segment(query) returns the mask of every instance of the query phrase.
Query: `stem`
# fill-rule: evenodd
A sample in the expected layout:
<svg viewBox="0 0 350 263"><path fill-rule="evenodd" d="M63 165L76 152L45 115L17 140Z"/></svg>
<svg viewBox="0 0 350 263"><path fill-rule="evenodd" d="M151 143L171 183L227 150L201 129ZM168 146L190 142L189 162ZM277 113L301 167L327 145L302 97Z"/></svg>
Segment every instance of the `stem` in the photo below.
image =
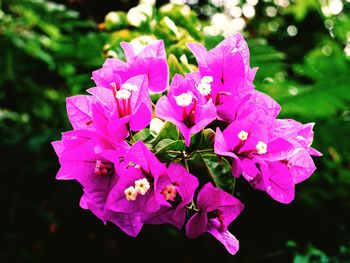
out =
<svg viewBox="0 0 350 263"><path fill-rule="evenodd" d="M233 195L234 195L236 183L236 177L234 177L233 185L232 194Z"/></svg>
<svg viewBox="0 0 350 263"><path fill-rule="evenodd" d="M215 187L219 187L218 186L216 182L215 178L210 169L206 163L202 155L203 154L199 154L208 172L208 173L210 176L215 186Z"/></svg>
<svg viewBox="0 0 350 263"><path fill-rule="evenodd" d="M136 142L132 134L132 132L129 126L129 135L130 139L134 142Z"/></svg>
<svg viewBox="0 0 350 263"><path fill-rule="evenodd" d="M189 173L189 168L187 160L186 154L187 153L183 152L183 159L185 166L186 169Z"/></svg>

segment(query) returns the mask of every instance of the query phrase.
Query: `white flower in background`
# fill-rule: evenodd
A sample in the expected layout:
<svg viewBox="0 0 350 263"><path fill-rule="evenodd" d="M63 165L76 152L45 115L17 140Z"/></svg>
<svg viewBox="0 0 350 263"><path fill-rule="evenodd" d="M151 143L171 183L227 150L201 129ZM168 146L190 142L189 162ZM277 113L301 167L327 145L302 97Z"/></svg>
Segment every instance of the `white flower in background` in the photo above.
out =
<svg viewBox="0 0 350 263"><path fill-rule="evenodd" d="M242 11L244 16L248 18L251 18L255 16L255 9L252 5L246 4L245 3L242 7Z"/></svg>
<svg viewBox="0 0 350 263"><path fill-rule="evenodd" d="M120 22L120 18L117 12L112 12L114 11L110 12L106 15L105 20L106 23L116 24Z"/></svg>
<svg viewBox="0 0 350 263"><path fill-rule="evenodd" d="M232 17L237 18L241 17L242 15L242 8L237 6L233 6L233 7L229 9L229 12Z"/></svg>
<svg viewBox="0 0 350 263"><path fill-rule="evenodd" d="M246 0L247 4L254 6L258 4L259 0Z"/></svg>
<svg viewBox="0 0 350 263"><path fill-rule="evenodd" d="M146 4L139 4L139 5L130 9L127 14L127 19L130 24L136 27L139 27L142 23L147 21L148 18L152 16L153 12L153 8L152 5Z"/></svg>
<svg viewBox="0 0 350 263"><path fill-rule="evenodd" d="M244 27L245 29L246 23L244 19L240 17L241 18L237 18L233 19L232 24L233 28L233 32L238 32L243 31Z"/></svg>
<svg viewBox="0 0 350 263"><path fill-rule="evenodd" d="M154 6L156 2L156 0L140 0L139 3L140 4L153 5Z"/></svg>
<svg viewBox="0 0 350 263"><path fill-rule="evenodd" d="M322 13L326 16L337 15L342 12L344 6L342 1L340 0L331 0L327 1L323 0L321 2L320 0L322 7L321 6Z"/></svg>
<svg viewBox="0 0 350 263"><path fill-rule="evenodd" d="M153 118L150 123L150 131L155 134L158 134L160 132L164 125L164 122L158 118Z"/></svg>
<svg viewBox="0 0 350 263"><path fill-rule="evenodd" d="M184 4L188 1L184 0L170 0L170 3L177 4Z"/></svg>

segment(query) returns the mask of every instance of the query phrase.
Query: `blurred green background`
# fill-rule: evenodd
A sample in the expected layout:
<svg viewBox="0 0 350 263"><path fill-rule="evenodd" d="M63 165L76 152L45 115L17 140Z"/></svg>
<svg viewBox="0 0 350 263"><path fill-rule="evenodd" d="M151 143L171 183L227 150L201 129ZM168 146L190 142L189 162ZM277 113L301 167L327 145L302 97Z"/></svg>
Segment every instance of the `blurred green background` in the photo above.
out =
<svg viewBox="0 0 350 263"><path fill-rule="evenodd" d="M200 0L155 1L139 1L77 0L0 0L0 112L1 230L0 262L15 262L110 261L200 262L350 262L350 129L350 0L218 0L204 1ZM314 146L325 155L315 160L318 169L310 179L296 187L296 200L288 206L272 201L265 193L254 191L241 179L237 184L237 194L247 208L231 226L231 230L241 242L241 249L235 257L229 256L221 245L208 235L195 240L189 240L169 226L146 226L137 239L129 238L113 225L105 226L90 213L79 208L79 199L82 192L77 183L54 180L59 164L49 142L60 138L60 132L70 129L65 110L65 97L77 94L92 86L91 71L100 67L106 57L123 57L118 43L122 40L143 43L154 37L165 40L171 73L195 70L195 61L184 43L193 40L204 43L208 48L216 45L224 36L241 30L249 43L251 54L251 66L260 66L255 81L256 88L269 94L283 106L280 118L294 118L302 122L316 122Z"/></svg>

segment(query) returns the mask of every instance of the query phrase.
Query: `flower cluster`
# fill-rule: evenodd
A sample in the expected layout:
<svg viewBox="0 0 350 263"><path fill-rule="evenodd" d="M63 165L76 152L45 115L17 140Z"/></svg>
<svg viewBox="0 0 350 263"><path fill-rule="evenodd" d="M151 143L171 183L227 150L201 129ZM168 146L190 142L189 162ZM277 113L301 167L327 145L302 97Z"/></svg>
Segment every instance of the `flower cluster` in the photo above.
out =
<svg viewBox="0 0 350 263"><path fill-rule="evenodd" d="M237 240L228 230L228 226L243 210L244 205L213 178L222 174L205 175L205 171L212 167L205 155L232 163L232 178L243 177L253 188L264 191L279 203L290 203L294 198L294 185L308 178L316 168L310 155L321 155L311 145L313 138L313 124L303 124L290 119L276 119L281 108L272 98L254 89L253 82L257 68L251 68L248 45L240 34L234 34L208 52L201 44L187 43L198 63L198 72L189 73L185 76L175 75L166 96L161 97L153 106L150 92L165 92L168 87L169 71L163 42L158 40L142 48L135 48L129 43L121 43L127 62L115 58L106 60L102 68L92 72L92 78L97 86L86 90L91 95L80 95L67 98L67 113L74 130L62 133L62 139L52 143L61 166L56 178L62 180L76 180L82 185L83 193L80 203L81 208L88 209L105 223L112 222L130 236L136 237L144 224L171 224L180 229L185 227L187 238L195 238L207 232L212 235L225 246L229 253L235 254L240 246ZM151 119L154 115L168 122L164 123L158 119ZM147 127L152 123L162 127ZM198 134L203 137L197 141Z"/></svg>

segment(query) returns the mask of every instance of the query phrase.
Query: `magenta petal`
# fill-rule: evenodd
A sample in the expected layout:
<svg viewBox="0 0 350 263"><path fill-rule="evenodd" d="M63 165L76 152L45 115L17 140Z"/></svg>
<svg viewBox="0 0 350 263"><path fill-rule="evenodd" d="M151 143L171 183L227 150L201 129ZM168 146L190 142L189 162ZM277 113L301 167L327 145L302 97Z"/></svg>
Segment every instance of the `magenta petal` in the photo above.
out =
<svg viewBox="0 0 350 263"><path fill-rule="evenodd" d="M209 222L208 226L207 231L208 232L212 235L220 242L224 245L228 252L233 255L236 254L239 249L239 241L228 231L219 231L220 225L218 221L219 220L212 220L212 218Z"/></svg>
<svg viewBox="0 0 350 263"><path fill-rule="evenodd" d="M57 156L60 157L65 148L62 141L55 141L51 142L51 144L52 145Z"/></svg>
<svg viewBox="0 0 350 263"><path fill-rule="evenodd" d="M127 63L131 63L134 59L136 55L135 54L134 48L133 48L132 44L131 44L127 42L121 42L120 44L122 48L124 51L124 55L127 62Z"/></svg>
<svg viewBox="0 0 350 263"><path fill-rule="evenodd" d="M279 162L274 162L269 164L269 180L267 184L266 192L274 199L279 202L286 204L290 203L294 200L294 196L295 192L294 185L290 172L286 166Z"/></svg>
<svg viewBox="0 0 350 263"><path fill-rule="evenodd" d="M164 44L163 40L157 40L152 43L148 45L142 50L138 56L141 57L153 58L162 59L166 59L166 56Z"/></svg>
<svg viewBox="0 0 350 263"><path fill-rule="evenodd" d="M281 107L274 99L267 95L261 92L254 90L251 97L250 102L256 104L254 105L258 105L263 108L266 109L267 112L274 117L277 117L281 109Z"/></svg>
<svg viewBox="0 0 350 263"><path fill-rule="evenodd" d="M143 224L141 220L140 216L134 214L122 213L116 213L111 211L107 211L105 217L107 220L115 224L116 225L123 231L127 234L132 237L136 237L138 235L142 228Z"/></svg>
<svg viewBox="0 0 350 263"><path fill-rule="evenodd" d="M291 166L291 170L290 171L292 175L294 184L297 184L309 178L316 169L315 165L312 159L305 149L304 150L300 149L297 153L292 156L288 161Z"/></svg>
<svg viewBox="0 0 350 263"><path fill-rule="evenodd" d="M137 111L137 112L130 116L130 127L132 131L137 131L141 130L147 126L150 122L152 118L152 115L149 109L144 102L139 107Z"/></svg>
<svg viewBox="0 0 350 263"><path fill-rule="evenodd" d="M237 155L230 151L230 149L227 144L227 143L223 134L219 128L217 128L215 137L214 146L214 150L216 154L224 156L229 156L235 159L239 158L237 156Z"/></svg>
<svg viewBox="0 0 350 263"><path fill-rule="evenodd" d="M186 236L191 239L193 239L198 238L198 237L206 232L207 225L208 223L207 214L203 212L198 212L190 218L186 225Z"/></svg>
<svg viewBox="0 0 350 263"><path fill-rule="evenodd" d="M203 67L207 66L206 65L206 59L207 51L205 47L201 44L193 42L188 42L190 43L186 43L186 44L191 51L194 55L197 61L198 66Z"/></svg>
<svg viewBox="0 0 350 263"><path fill-rule="evenodd" d="M66 100L66 106L68 117L74 129L87 129L91 127L93 126L87 124L92 120L91 105L94 101L94 98L91 96L81 95L77 95L79 96L68 97Z"/></svg>
<svg viewBox="0 0 350 263"><path fill-rule="evenodd" d="M96 97L99 102L103 104L106 108L108 110L112 112L115 111L116 104L114 98L112 90L104 88L99 87L95 87L87 90L87 91L95 97Z"/></svg>
<svg viewBox="0 0 350 263"><path fill-rule="evenodd" d="M309 151L310 155L317 156L323 156L323 154L317 150L311 147L310 146Z"/></svg>

